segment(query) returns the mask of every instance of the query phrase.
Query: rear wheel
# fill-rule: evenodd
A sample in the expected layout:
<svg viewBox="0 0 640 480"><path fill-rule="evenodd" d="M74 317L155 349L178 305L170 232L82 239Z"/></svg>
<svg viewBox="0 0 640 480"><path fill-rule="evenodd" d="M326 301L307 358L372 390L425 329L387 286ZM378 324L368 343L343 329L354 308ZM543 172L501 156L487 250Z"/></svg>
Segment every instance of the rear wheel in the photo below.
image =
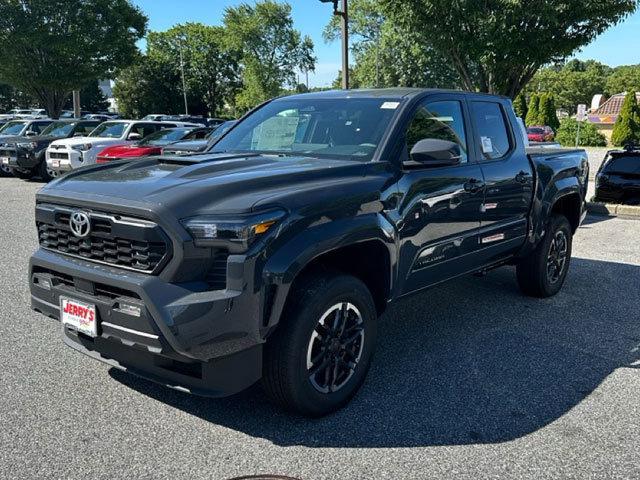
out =
<svg viewBox="0 0 640 480"><path fill-rule="evenodd" d="M562 215L552 215L549 221L548 228L544 238L533 252L519 263L516 268L518 282L521 289L526 295L542 298L553 296L561 290L567 275L571 259L572 241L572 230L567 218Z"/></svg>
<svg viewBox="0 0 640 480"><path fill-rule="evenodd" d="M376 339L377 314L370 292L362 282L354 277L338 274L330 275L318 274L309 276L298 282L292 294L293 304L289 306L278 328L266 343L263 377L263 384L266 392L273 401L288 410L310 416L322 416L343 407L355 394L363 383L372 360Z"/></svg>

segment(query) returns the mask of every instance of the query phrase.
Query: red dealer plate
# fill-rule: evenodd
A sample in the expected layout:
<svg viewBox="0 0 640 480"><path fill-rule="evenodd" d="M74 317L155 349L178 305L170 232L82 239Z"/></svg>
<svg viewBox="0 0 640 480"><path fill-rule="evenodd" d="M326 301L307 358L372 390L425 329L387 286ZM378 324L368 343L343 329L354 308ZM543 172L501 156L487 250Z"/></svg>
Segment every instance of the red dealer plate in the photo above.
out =
<svg viewBox="0 0 640 480"><path fill-rule="evenodd" d="M95 305L88 304L64 297L60 297L60 301L61 321L63 325L67 325L81 333L93 337L97 337L97 318Z"/></svg>

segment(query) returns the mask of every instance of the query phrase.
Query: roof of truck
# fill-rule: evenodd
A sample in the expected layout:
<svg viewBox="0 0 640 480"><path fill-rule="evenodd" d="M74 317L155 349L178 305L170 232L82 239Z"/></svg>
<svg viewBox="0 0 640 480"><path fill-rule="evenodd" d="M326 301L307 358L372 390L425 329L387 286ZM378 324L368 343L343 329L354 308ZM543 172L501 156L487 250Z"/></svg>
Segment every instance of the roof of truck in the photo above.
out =
<svg viewBox="0 0 640 480"><path fill-rule="evenodd" d="M398 99L414 97L426 93L436 94L441 93L448 93L480 95L484 95L506 99L509 98L498 95L493 95L475 92L468 92L460 90L421 88L414 88L401 87L397 88L367 89L341 90L330 90L304 93L283 97L282 98L354 98L394 98Z"/></svg>

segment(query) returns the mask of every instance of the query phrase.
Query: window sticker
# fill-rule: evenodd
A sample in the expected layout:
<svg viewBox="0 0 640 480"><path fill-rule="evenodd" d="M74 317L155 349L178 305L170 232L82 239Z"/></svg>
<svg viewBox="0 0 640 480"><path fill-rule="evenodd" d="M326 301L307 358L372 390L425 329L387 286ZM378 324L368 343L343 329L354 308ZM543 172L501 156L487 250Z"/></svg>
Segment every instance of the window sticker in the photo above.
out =
<svg viewBox="0 0 640 480"><path fill-rule="evenodd" d="M389 109L394 110L398 107L400 102L392 102L388 101L383 103L380 108L383 109Z"/></svg>
<svg viewBox="0 0 640 480"><path fill-rule="evenodd" d="M276 116L268 119L255 129L253 133L252 145L252 149L263 150L289 150L294 141L299 121L299 117L285 116Z"/></svg>
<svg viewBox="0 0 640 480"><path fill-rule="evenodd" d="M491 153L494 151L491 138L489 137L483 137L485 136L481 137L482 151L486 154Z"/></svg>

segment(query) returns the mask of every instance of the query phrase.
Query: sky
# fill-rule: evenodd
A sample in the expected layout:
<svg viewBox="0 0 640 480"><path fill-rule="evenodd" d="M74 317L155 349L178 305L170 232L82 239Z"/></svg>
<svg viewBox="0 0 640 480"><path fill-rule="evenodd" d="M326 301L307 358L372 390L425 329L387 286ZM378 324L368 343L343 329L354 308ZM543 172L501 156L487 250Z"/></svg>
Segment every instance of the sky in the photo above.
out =
<svg viewBox="0 0 640 480"><path fill-rule="evenodd" d="M327 45L322 38L322 30L331 17L332 6L317 0L289 0L295 27L304 35L308 35L313 39L317 60L315 73L310 73L309 82L312 87L330 85L336 77L341 65L339 41ZM242 3L251 3L253 0L133 0L145 13L149 18L149 29L155 31L166 30L177 23L196 22L212 25L221 25L224 8ZM640 64L640 11L621 23L611 28L575 56L581 60L594 59L611 66L631 64Z"/></svg>

